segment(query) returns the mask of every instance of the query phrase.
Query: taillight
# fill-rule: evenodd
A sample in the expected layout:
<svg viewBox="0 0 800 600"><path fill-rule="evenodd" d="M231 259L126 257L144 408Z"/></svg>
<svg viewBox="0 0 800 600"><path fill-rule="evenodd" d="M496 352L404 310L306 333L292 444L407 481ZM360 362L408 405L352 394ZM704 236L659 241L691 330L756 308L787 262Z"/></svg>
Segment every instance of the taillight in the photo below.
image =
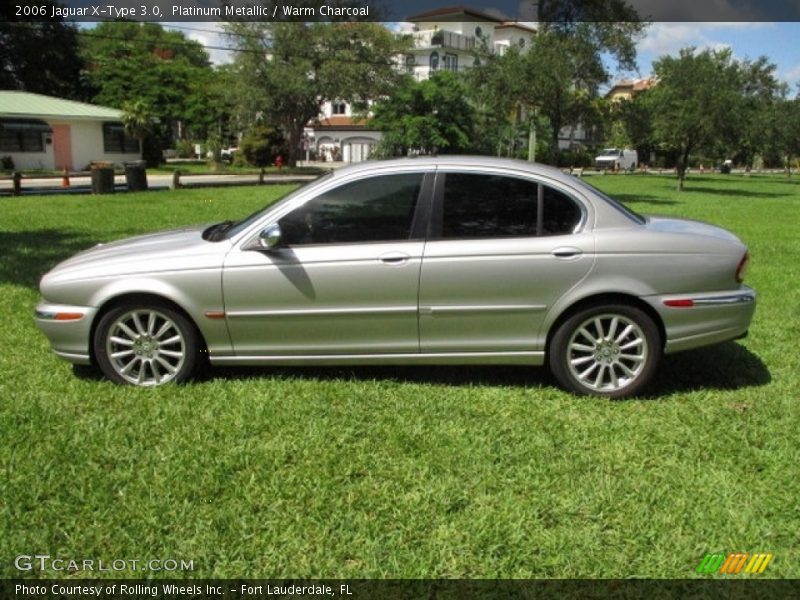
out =
<svg viewBox="0 0 800 600"><path fill-rule="evenodd" d="M747 269L749 261L749 253L747 250L739 262L735 272L735 278L738 283L743 283L744 279Z"/></svg>

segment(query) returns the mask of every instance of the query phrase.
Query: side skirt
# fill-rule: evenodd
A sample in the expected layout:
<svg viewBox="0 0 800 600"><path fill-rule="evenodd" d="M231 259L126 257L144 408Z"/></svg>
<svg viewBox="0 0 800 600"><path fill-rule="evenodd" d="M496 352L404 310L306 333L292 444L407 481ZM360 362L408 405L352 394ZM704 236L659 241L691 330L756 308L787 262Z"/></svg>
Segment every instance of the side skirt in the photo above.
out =
<svg viewBox="0 0 800 600"><path fill-rule="evenodd" d="M321 365L377 365L381 364L410 365L454 365L465 364L544 365L545 352L466 352L460 353L413 354L395 354L323 355L239 356L209 356L212 365L306 365L310 364Z"/></svg>

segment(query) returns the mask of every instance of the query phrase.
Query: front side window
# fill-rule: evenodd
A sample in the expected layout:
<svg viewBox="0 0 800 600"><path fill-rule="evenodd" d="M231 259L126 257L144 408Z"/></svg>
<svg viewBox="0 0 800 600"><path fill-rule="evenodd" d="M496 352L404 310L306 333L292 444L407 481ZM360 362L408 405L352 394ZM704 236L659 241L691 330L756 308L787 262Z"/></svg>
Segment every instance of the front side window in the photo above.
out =
<svg viewBox="0 0 800 600"><path fill-rule="evenodd" d="M339 244L406 240L410 238L414 213L422 182L423 173L379 176L344 184L311 200L279 220L284 242L291 246L318 244Z"/></svg>
<svg viewBox="0 0 800 600"><path fill-rule="evenodd" d="M572 233L582 217L580 209L572 199L556 189L525 179L499 175L456 173L447 173L445 183L442 210L442 239L475 239L543 236Z"/></svg>
<svg viewBox="0 0 800 600"><path fill-rule="evenodd" d="M138 140L128 135L122 123L116 123L110 122L103 124L103 141L105 153L139 153L140 149Z"/></svg>

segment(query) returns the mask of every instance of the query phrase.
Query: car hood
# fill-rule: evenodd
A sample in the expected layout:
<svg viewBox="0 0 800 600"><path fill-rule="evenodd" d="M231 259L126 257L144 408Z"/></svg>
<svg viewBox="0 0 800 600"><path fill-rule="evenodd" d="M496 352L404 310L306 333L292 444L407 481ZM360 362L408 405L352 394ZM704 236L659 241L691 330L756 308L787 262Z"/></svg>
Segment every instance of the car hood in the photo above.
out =
<svg viewBox="0 0 800 600"><path fill-rule="evenodd" d="M214 242L203 240L202 233L208 226L204 225L144 235L103 244L99 244L60 263L44 277L52 281L64 278L87 278L160 272L179 269L206 268L210 266L219 266L225 253L230 245L228 241Z"/></svg>
<svg viewBox="0 0 800 600"><path fill-rule="evenodd" d="M741 242L737 236L730 232L720 227L699 221L662 216L646 215L646 227L652 231L667 233L699 235L697 236L711 237L728 241Z"/></svg>

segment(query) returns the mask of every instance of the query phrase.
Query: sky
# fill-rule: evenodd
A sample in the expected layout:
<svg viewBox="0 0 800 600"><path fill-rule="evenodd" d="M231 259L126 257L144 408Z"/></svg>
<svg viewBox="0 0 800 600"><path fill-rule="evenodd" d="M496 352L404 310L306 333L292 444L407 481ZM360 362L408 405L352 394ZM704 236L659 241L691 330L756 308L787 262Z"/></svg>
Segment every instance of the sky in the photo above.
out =
<svg viewBox="0 0 800 600"><path fill-rule="evenodd" d="M800 80L800 23L796 22L772 23L764 22L736 22L732 23L653 23L642 41L638 44L638 61L641 75L645 76L651 74L651 63L664 54L676 55L682 47L689 46L718 48L729 47L737 59L751 58L755 59L762 55L767 56L777 67L776 73L779 79L789 84L792 88L792 95L798 91L797 86Z"/></svg>
<svg viewBox="0 0 800 600"><path fill-rule="evenodd" d="M612 67L613 79L650 76L652 62L662 55L675 55L685 46L720 48L729 47L737 59L749 58L754 59L765 54L777 67L776 73L779 79L789 84L793 96L799 91L800 75L800 22L769 23L765 22L699 23L701 22L671 23L652 23L638 46L639 73L617 73ZM205 22L201 23L176 23L187 36L207 46L228 46L229 42L212 31L219 27L218 23ZM231 53L219 50L209 50L213 62L218 64L231 61Z"/></svg>

